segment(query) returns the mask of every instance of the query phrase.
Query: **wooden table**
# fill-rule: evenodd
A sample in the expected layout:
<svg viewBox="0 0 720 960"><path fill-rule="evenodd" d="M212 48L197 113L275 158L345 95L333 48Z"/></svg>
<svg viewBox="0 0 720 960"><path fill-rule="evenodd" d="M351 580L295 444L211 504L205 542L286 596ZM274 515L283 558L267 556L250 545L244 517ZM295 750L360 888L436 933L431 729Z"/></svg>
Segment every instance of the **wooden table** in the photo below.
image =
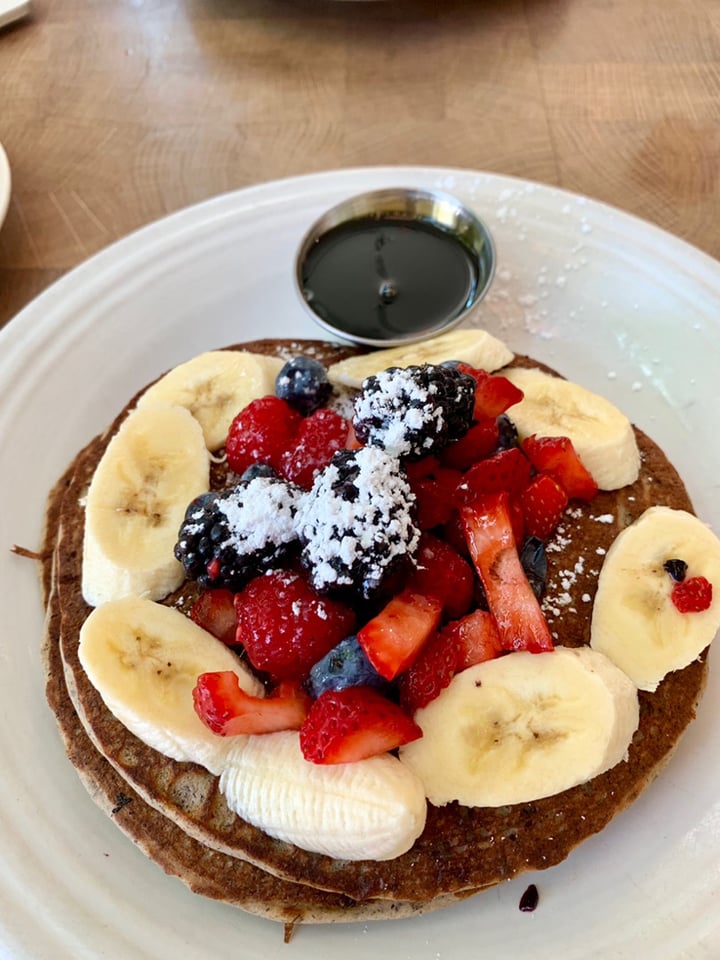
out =
<svg viewBox="0 0 720 960"><path fill-rule="evenodd" d="M720 5L717 0L383 0L376 2L294 0L33 0L33 17L0 32L0 134L13 170L13 196L0 237L0 326L59 276L108 244L156 218L219 193L274 178L334 168L376 164L414 164L468 167L512 174L584 193L646 218L720 258Z"/></svg>

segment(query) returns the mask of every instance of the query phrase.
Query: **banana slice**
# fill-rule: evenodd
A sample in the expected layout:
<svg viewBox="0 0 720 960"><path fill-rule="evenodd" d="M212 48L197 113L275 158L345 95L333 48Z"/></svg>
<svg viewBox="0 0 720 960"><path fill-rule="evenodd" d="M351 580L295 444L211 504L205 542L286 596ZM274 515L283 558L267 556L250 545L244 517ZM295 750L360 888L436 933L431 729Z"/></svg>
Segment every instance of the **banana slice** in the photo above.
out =
<svg viewBox="0 0 720 960"><path fill-rule="evenodd" d="M201 423L208 450L215 451L224 445L231 422L238 412L253 400L275 392L275 380L285 361L275 357L238 351L209 351L175 367L149 388L138 401L138 408L159 402L184 406Z"/></svg>
<svg viewBox="0 0 720 960"><path fill-rule="evenodd" d="M173 549L186 507L193 498L209 488L209 456L199 424L187 410L179 406L149 405L132 411L111 441L95 471L87 496L82 571L82 594L90 606L131 595L143 595L155 600L161 599L181 584L184 577L182 565L174 558Z"/></svg>
<svg viewBox="0 0 720 960"><path fill-rule="evenodd" d="M708 527L692 514L662 506L650 508L634 523L619 534L606 555L599 578L591 625L591 646L611 659L643 690L654 691L666 673L683 668L693 661L712 640L720 627L720 541ZM673 582L663 565L670 559L684 560L688 564L687 577L704 576L714 588L714 599L706 611L681 613L670 599Z"/></svg>
<svg viewBox="0 0 720 960"><path fill-rule="evenodd" d="M113 715L148 746L175 760L199 763L218 776L227 753L235 738L224 738L212 733L197 716L193 706L192 691L199 674L206 671L234 670L242 688L251 695L263 696L263 687L232 651L177 610L141 598L131 597L105 604L92 612L80 631L79 659L88 677Z"/></svg>
<svg viewBox="0 0 720 960"><path fill-rule="evenodd" d="M601 490L614 490L634 482L638 478L640 463L639 453L632 425L626 416L605 398L571 382L535 369L512 368L503 374L524 392L524 399L509 409L508 414L517 426L521 438L536 434L543 436L566 436L570 438L580 458L592 475Z"/></svg>
<svg viewBox="0 0 720 960"><path fill-rule="evenodd" d="M400 749L400 760L422 779L429 800L438 806L456 800L465 805L491 807L526 802L555 794L591 779L624 759L639 719L637 691L632 681L608 659L587 647L575 648L557 647L551 652L536 654L521 651L479 664L458 674L436 699L416 713L415 718L423 730L423 737Z"/></svg>
<svg viewBox="0 0 720 960"><path fill-rule="evenodd" d="M427 809L422 783L405 766L389 753L353 763L325 766L313 764L303 759L297 733L283 732L239 739L228 755L219 785L231 810L272 836L311 851L342 860L382 860L394 858L407 851L424 828Z"/></svg>
<svg viewBox="0 0 720 960"><path fill-rule="evenodd" d="M505 344L484 330L463 328L450 331L433 338L411 345L389 348L349 358L331 365L328 370L328 377L332 382L351 387L360 388L364 379L393 366L402 368L427 363L437 364L449 360L463 361L476 368L491 372L509 363L513 358L513 354Z"/></svg>

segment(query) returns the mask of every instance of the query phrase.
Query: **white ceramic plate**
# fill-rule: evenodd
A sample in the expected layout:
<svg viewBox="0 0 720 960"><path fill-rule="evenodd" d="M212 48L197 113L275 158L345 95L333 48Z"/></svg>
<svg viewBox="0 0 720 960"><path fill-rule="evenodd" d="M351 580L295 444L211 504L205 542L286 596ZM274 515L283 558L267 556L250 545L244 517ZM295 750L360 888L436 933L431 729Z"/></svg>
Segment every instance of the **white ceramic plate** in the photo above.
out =
<svg viewBox="0 0 720 960"><path fill-rule="evenodd" d="M720 769L716 747L720 725L720 671L712 670L707 697L668 769L634 806L555 869L506 884L457 907L413 921L300 929L290 946L283 946L281 927L195 896L141 855L88 798L63 752L53 719L44 701L39 649L43 621L32 564L9 553L9 545L38 546L46 492L78 448L108 423L133 392L156 374L201 350L256 336L313 336L319 334L293 293L292 259L304 232L325 209L355 193L386 186L440 188L454 193L485 218L497 239L498 271L491 293L472 321L607 396L659 441L682 469L699 513L720 529L717 362L720 337L720 265L677 239L615 210L557 190L498 176L440 169L386 168L338 172L268 184L215 199L145 228L96 256L54 285L0 332L0 429L2 622L0 700L0 955L4 958L197 960L289 956L296 960L393 956L401 960L460 960L481 956L498 960L671 960L720 957ZM534 914L520 914L517 902L530 879L538 884L542 901Z"/></svg>
<svg viewBox="0 0 720 960"><path fill-rule="evenodd" d="M11 191L11 174L8 160L2 144L0 144L0 227L1 227L6 215L10 199Z"/></svg>

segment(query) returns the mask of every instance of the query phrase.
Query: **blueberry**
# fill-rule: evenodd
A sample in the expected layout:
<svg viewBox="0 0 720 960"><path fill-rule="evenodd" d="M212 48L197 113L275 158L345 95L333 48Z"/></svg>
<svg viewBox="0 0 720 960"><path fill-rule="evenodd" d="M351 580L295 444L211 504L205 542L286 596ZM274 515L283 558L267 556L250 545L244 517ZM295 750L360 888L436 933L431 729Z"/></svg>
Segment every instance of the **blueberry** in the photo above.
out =
<svg viewBox="0 0 720 960"><path fill-rule="evenodd" d="M520 552L520 560L531 587L539 602L543 597L545 592L547 579L547 559L544 542L536 536L530 536L525 541Z"/></svg>
<svg viewBox="0 0 720 960"><path fill-rule="evenodd" d="M519 445L517 428L512 420L506 414L502 414L497 418L497 422L499 433L498 450L510 449Z"/></svg>
<svg viewBox="0 0 720 960"><path fill-rule="evenodd" d="M353 686L366 685L386 692L390 686L389 682L379 675L371 665L356 636L352 635L344 639L312 667L306 682L307 691L315 698L330 690L339 690Z"/></svg>
<svg viewBox="0 0 720 960"><path fill-rule="evenodd" d="M285 363L277 376L275 386L276 395L287 402L305 416L324 405L332 392L332 386L328 379L326 368L317 360L303 356L298 356Z"/></svg>
<svg viewBox="0 0 720 960"><path fill-rule="evenodd" d="M663 565L664 568L674 582L683 582L686 576L688 566L686 562L681 559L674 558L666 561Z"/></svg>
<svg viewBox="0 0 720 960"><path fill-rule="evenodd" d="M259 477L276 477L277 475L274 469L268 464L259 462L250 465L242 474L240 478L240 482L248 482Z"/></svg>

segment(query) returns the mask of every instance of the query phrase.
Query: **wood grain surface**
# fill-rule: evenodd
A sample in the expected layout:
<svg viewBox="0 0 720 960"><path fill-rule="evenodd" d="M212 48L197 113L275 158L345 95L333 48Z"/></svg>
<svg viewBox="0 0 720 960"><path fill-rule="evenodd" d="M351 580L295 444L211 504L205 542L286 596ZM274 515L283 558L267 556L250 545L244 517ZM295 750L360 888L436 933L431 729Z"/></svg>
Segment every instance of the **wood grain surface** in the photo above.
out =
<svg viewBox="0 0 720 960"><path fill-rule="evenodd" d="M225 191L284 176L371 164L425 164L485 169L558 185L612 204L647 219L720 258L720 3L716 0L304 0L33 0L33 16L0 31L0 135L13 171L13 196L0 234L0 327L53 280L114 240L170 212Z"/></svg>

